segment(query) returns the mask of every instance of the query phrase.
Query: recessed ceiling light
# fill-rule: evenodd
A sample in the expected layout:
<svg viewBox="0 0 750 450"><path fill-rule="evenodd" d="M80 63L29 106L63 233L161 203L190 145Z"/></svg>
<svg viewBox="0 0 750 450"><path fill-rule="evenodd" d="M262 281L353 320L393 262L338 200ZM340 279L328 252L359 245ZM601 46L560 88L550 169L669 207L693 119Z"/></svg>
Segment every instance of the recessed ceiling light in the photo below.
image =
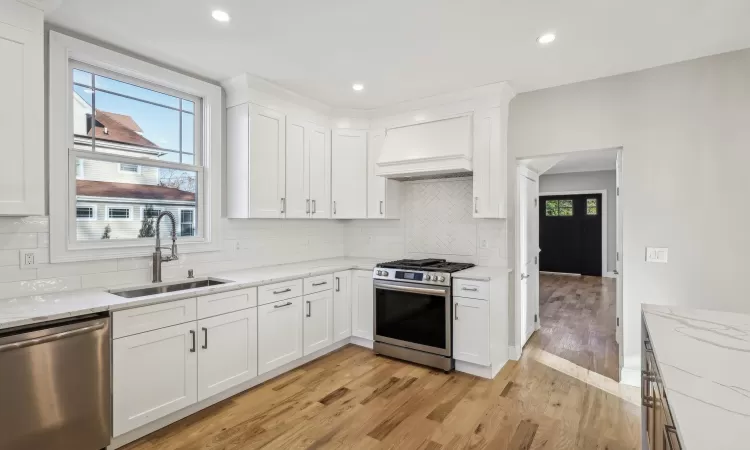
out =
<svg viewBox="0 0 750 450"><path fill-rule="evenodd" d="M230 21L230 17L228 13L224 11L220 10L215 10L213 11L212 12L212 17L216 20L220 22L226 22Z"/></svg>
<svg viewBox="0 0 750 450"><path fill-rule="evenodd" d="M548 44L552 42L556 39L556 37L554 33L547 33L538 37L537 42L540 44L544 45Z"/></svg>
<svg viewBox="0 0 750 450"><path fill-rule="evenodd" d="M352 89L356 91L362 91L364 88L363 84L357 83L356 83L352 85Z"/></svg>

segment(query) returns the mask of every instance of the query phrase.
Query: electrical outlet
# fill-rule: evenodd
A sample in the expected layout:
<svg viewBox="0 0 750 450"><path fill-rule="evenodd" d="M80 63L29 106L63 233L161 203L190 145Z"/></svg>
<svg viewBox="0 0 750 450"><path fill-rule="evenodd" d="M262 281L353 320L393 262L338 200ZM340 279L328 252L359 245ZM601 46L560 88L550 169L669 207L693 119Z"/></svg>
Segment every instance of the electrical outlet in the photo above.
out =
<svg viewBox="0 0 750 450"><path fill-rule="evenodd" d="M663 263L668 263L668 248L664 248L646 247L646 262Z"/></svg>
<svg viewBox="0 0 750 450"><path fill-rule="evenodd" d="M31 249L27 250L19 250L19 264L21 269L24 269L37 267L38 263L37 249Z"/></svg>
<svg viewBox="0 0 750 450"><path fill-rule="evenodd" d="M486 239L482 239L480 242L480 248L485 249L489 248L488 247L488 241Z"/></svg>

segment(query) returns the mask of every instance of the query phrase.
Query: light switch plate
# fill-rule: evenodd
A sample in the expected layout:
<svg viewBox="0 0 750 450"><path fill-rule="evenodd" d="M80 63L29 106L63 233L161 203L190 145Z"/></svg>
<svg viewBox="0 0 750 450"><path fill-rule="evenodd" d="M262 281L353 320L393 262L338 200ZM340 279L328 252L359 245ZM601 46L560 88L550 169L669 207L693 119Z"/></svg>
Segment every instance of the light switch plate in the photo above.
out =
<svg viewBox="0 0 750 450"><path fill-rule="evenodd" d="M663 263L668 263L668 248L646 247L646 262Z"/></svg>

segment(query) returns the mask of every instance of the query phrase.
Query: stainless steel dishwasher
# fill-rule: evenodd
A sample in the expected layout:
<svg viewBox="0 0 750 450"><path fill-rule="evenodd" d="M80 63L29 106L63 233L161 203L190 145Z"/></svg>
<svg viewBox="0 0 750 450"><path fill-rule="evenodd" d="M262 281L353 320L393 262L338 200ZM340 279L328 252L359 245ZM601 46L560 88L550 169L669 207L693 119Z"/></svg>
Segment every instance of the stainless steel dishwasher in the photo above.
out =
<svg viewBox="0 0 750 450"><path fill-rule="evenodd" d="M74 319L49 322L41 326L21 328L0 333L0 450L99 450L109 445L111 437L110 320L106 315L90 315Z"/></svg>

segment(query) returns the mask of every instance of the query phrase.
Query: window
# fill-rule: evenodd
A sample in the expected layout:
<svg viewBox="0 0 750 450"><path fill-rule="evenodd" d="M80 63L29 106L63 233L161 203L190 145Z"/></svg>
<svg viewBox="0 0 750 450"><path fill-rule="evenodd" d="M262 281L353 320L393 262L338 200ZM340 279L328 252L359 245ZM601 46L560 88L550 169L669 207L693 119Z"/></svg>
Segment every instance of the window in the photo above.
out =
<svg viewBox="0 0 750 450"><path fill-rule="evenodd" d="M56 262L143 256L152 252L154 234L150 227L159 211L172 211L179 220L182 209L191 211L184 222L191 233L179 243L181 252L215 251L221 249L220 228L220 180L223 108L221 87L51 30L49 36L48 90L50 110L48 123L50 204L50 260ZM90 216L97 217L96 204L104 210L98 212L98 220L85 223Z"/></svg>
<svg viewBox="0 0 750 450"><path fill-rule="evenodd" d="M155 86L72 61L71 65L73 106L73 120L72 131L77 167L88 167L87 173L76 178L76 201L131 204L141 211L156 218L163 208L186 206L196 207L200 167L194 165L196 150L196 104L200 104L200 99L166 89L168 93ZM116 240L153 237L153 233L135 225L114 224L101 222L97 231L89 225L79 224L75 239L83 241L107 239ZM107 219L121 221L132 220L132 208L108 207ZM144 162L129 162L122 159L138 159ZM190 236L196 236L194 225Z"/></svg>
<svg viewBox="0 0 750 450"><path fill-rule="evenodd" d="M195 211L191 209L181 209L180 212L180 236L194 236L195 231L195 227L194 222Z"/></svg>
<svg viewBox="0 0 750 450"><path fill-rule="evenodd" d="M119 172L124 173L133 173L137 174L141 173L141 166L136 164L122 163L120 163L118 168Z"/></svg>
<svg viewBox="0 0 750 450"><path fill-rule="evenodd" d="M561 200L545 200L545 215L549 217L557 217L572 216L574 215L573 208L573 199L563 199Z"/></svg>
<svg viewBox="0 0 750 450"><path fill-rule="evenodd" d="M91 206L85 205L87 206L77 206L76 211L76 219L80 221L81 220L86 220L90 221L92 220L96 220L96 206Z"/></svg>
<svg viewBox="0 0 750 450"><path fill-rule="evenodd" d="M132 209L125 207L107 207L107 215L108 219L117 220L131 220L131 215Z"/></svg>
<svg viewBox="0 0 750 450"><path fill-rule="evenodd" d="M594 215L594 216L598 214L598 203L597 199L593 198L595 199L587 199L586 202L586 214L589 215Z"/></svg>

